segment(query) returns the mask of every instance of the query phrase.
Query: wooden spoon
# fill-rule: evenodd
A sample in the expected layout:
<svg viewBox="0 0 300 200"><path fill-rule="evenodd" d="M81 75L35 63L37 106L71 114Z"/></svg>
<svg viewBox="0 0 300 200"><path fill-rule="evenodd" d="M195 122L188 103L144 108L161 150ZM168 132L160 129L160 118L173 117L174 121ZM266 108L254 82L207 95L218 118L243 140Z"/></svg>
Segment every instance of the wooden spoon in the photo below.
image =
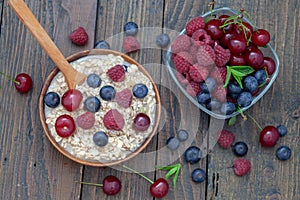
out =
<svg viewBox="0 0 300 200"><path fill-rule="evenodd" d="M23 0L8 0L8 3L13 10L20 19L33 35L42 47L57 66L63 74L68 84L69 89L75 89L76 85L80 85L85 80L86 76L85 74L79 72L72 67L49 36L35 17L31 11L27 6Z"/></svg>

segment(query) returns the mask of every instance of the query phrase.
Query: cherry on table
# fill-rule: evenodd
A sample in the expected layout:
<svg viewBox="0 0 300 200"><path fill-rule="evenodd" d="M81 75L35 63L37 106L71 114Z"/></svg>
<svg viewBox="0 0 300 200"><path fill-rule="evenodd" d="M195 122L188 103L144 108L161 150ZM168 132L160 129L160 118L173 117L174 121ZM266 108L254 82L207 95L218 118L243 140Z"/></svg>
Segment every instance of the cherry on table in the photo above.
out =
<svg viewBox="0 0 300 200"><path fill-rule="evenodd" d="M104 193L108 195L116 195L121 189L121 183L119 179L116 177L111 175L106 177L105 177L103 181L103 186L102 188Z"/></svg>
<svg viewBox="0 0 300 200"><path fill-rule="evenodd" d="M153 197L157 198L161 198L165 196L168 192L169 189L169 185L167 181L163 178L161 178L157 179L153 184L151 184L150 188L150 192Z"/></svg>
<svg viewBox="0 0 300 200"><path fill-rule="evenodd" d="M277 142L280 137L280 136L276 127L272 126L267 126L261 131L260 136L260 142L262 146L267 147L271 147L275 146Z"/></svg>
<svg viewBox="0 0 300 200"><path fill-rule="evenodd" d="M24 93L29 92L32 87L32 80L30 76L28 74L24 73L22 73L18 74L15 78L14 83L15 88L21 93Z"/></svg>

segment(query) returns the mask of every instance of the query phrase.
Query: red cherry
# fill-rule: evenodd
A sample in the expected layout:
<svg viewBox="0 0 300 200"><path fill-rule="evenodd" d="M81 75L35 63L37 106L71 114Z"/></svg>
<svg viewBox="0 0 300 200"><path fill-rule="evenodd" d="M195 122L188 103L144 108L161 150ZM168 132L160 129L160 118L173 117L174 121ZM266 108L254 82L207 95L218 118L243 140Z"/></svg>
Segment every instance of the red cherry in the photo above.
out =
<svg viewBox="0 0 300 200"><path fill-rule="evenodd" d="M276 69L276 65L273 59L269 57L264 57L263 65L262 68L265 68L268 74L268 75L272 75L275 71Z"/></svg>
<svg viewBox="0 0 300 200"><path fill-rule="evenodd" d="M247 64L245 63L247 63L244 55L242 54L231 54L230 61L229 59L229 64L232 66L242 66Z"/></svg>
<svg viewBox="0 0 300 200"><path fill-rule="evenodd" d="M255 69L261 69L264 61L264 56L262 52L257 48L256 47L252 47L250 50L246 51L245 56L246 60L248 64L249 65Z"/></svg>
<svg viewBox="0 0 300 200"><path fill-rule="evenodd" d="M224 33L220 40L221 45L224 47L228 47L229 41L230 40L237 34L232 30L228 30L230 31L226 31L225 35Z"/></svg>
<svg viewBox="0 0 300 200"><path fill-rule="evenodd" d="M65 138L70 136L75 132L76 128L74 120L70 115L65 114L60 116L56 119L55 125L55 129L58 135L61 137Z"/></svg>
<svg viewBox="0 0 300 200"><path fill-rule="evenodd" d="M62 104L66 110L71 112L72 111L76 110L80 105L81 102L83 98L82 94L79 90L75 89L68 89L70 90L66 91L62 97Z"/></svg>
<svg viewBox="0 0 300 200"><path fill-rule="evenodd" d="M116 177L111 175L106 177L105 177L103 181L103 186L102 188L104 193L108 195L116 195L121 189L121 183L119 179Z"/></svg>
<svg viewBox="0 0 300 200"><path fill-rule="evenodd" d="M220 20L222 25L224 25L225 21L229 18L227 17L231 17L228 15L221 15L219 16L219 20ZM227 24L223 29L226 31L231 30L233 28L233 24ZM233 20L230 20L226 23L230 22L233 22Z"/></svg>
<svg viewBox="0 0 300 200"><path fill-rule="evenodd" d="M243 35L236 35L231 39L230 39L228 43L228 47L231 52L235 54L243 53L246 49L247 46L246 41Z"/></svg>
<svg viewBox="0 0 300 200"><path fill-rule="evenodd" d="M134 130L139 131L143 131L147 130L150 125L150 120L149 116L145 115L147 114L142 113L138 113L134 119L133 126Z"/></svg>
<svg viewBox="0 0 300 200"><path fill-rule="evenodd" d="M165 196L168 192L169 186L168 182L164 179L162 178L160 178L156 180L150 187L150 192L153 197L157 198L161 198Z"/></svg>
<svg viewBox="0 0 300 200"><path fill-rule="evenodd" d="M261 131L260 136L260 142L262 146L267 147L271 147L275 146L277 142L280 137L280 136L276 127L272 126L267 126Z"/></svg>
<svg viewBox="0 0 300 200"><path fill-rule="evenodd" d="M31 77L27 74L23 73L18 74L15 78L15 82L14 85L18 92L19 91L21 93L25 93L29 91L32 87L32 81Z"/></svg>
<svg viewBox="0 0 300 200"><path fill-rule="evenodd" d="M237 32L235 33L242 34L245 38L245 34L246 34L246 38L244 39L248 39L250 38L253 31L253 27L248 23L244 21L243 20L242 25L240 24L234 24L236 25L232 28Z"/></svg>
<svg viewBox="0 0 300 200"><path fill-rule="evenodd" d="M220 20L218 19L212 19L205 24L205 29L210 36L214 39L216 40L222 37L223 33L222 29L220 27L222 24Z"/></svg>
<svg viewBox="0 0 300 200"><path fill-rule="evenodd" d="M267 44L270 40L270 36L269 32L263 29L259 29L257 30L252 33L252 37L251 38L253 43L257 45L258 46L266 46Z"/></svg>

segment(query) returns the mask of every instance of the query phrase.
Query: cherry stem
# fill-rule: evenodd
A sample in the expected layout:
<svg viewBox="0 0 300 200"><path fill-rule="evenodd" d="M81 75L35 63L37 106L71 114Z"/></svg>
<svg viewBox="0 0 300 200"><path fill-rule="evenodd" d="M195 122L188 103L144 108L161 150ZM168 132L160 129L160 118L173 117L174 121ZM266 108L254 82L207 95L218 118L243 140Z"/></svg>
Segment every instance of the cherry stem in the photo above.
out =
<svg viewBox="0 0 300 200"><path fill-rule="evenodd" d="M2 72L0 72L0 75L4 76L4 77L13 82L19 85L20 83L20 82L15 80L6 74Z"/></svg>
<svg viewBox="0 0 300 200"><path fill-rule="evenodd" d="M137 174L142 177L146 180L152 184L155 182L153 181L144 175L137 171L124 165L122 165L122 167L131 171L132 172Z"/></svg>
<svg viewBox="0 0 300 200"><path fill-rule="evenodd" d="M89 185L102 187L103 185L104 184L100 184L88 182L75 181L75 182L80 183L85 185Z"/></svg>
<svg viewBox="0 0 300 200"><path fill-rule="evenodd" d="M263 129L259 123L258 124L257 120L254 119L251 115L247 114L246 114L252 121L253 119L253 121L258 127L262 132Z"/></svg>

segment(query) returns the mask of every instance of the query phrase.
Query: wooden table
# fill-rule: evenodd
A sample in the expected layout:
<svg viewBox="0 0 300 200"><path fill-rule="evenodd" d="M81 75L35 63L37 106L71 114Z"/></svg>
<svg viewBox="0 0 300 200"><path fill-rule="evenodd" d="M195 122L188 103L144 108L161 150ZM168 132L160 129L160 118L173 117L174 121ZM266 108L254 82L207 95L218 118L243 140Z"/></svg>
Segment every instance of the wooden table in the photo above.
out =
<svg viewBox="0 0 300 200"><path fill-rule="evenodd" d="M165 176L165 171L154 170L154 165L162 163L182 163L182 169L175 189L170 183L170 191L164 199L252 199L266 199L299 200L300 196L300 143L299 118L293 117L300 108L300 42L299 31L300 24L299 15L300 5L298 0L283 1L279 0L245 1L222 0L216 2L215 8L227 6L236 9L243 7L252 14L255 24L270 31L271 41L280 59L280 70L279 75L273 86L260 101L247 112L258 120L263 126L285 124L288 128L288 135L280 140L276 147L267 149L260 146L258 140L259 130L252 120L243 121L239 116L236 125L228 127L224 121L217 121L201 111L191 104L175 86L165 66L165 52L154 46L147 48L143 46L139 52L130 54L135 59L146 66L158 85L162 101L163 111L162 121L158 133L143 153L158 152L155 157L134 159L130 164L153 166L152 170L144 174L153 179ZM38 99L44 80L55 66L29 32L9 7L6 0L0 0L1 27L0 32L0 71L12 76L22 72L30 74L34 81L34 86L29 94L21 94L15 91L12 83L0 77L0 164L0 199L88 199L152 199L149 193L150 184L137 175L112 168L99 168L80 165L63 156L52 146L43 132L38 113ZM153 0L149 1L59 0L49 1L25 1L65 56L93 47L96 41L103 39L111 39L123 31L123 25L129 21L135 21L143 31L148 27L177 31L182 30L189 19L208 11L207 1ZM194 165L187 164L182 156L184 149L191 145L211 147L206 137L214 138L210 131L213 123L223 123L225 127L234 132L237 140L245 141L249 146L247 157L252 163L251 173L243 177L235 176L231 167L235 157L231 151L222 149L217 145L210 149L210 153ZM79 185L76 181L101 182L106 175L115 175L121 179L123 188L117 196L106 196L99 187ZM181 144L179 151L160 151L165 145L167 138L173 135L180 127L190 131L190 140ZM70 32L79 26L85 27L89 35L89 44L83 47L78 47L70 43L68 36ZM281 145L288 145L292 150L291 160L284 162L278 161L275 155L275 149ZM200 184L192 183L190 174L197 166L207 170L207 181ZM138 36L141 41L150 41L157 36L146 31ZM122 51L121 44L112 40L111 48Z"/></svg>

